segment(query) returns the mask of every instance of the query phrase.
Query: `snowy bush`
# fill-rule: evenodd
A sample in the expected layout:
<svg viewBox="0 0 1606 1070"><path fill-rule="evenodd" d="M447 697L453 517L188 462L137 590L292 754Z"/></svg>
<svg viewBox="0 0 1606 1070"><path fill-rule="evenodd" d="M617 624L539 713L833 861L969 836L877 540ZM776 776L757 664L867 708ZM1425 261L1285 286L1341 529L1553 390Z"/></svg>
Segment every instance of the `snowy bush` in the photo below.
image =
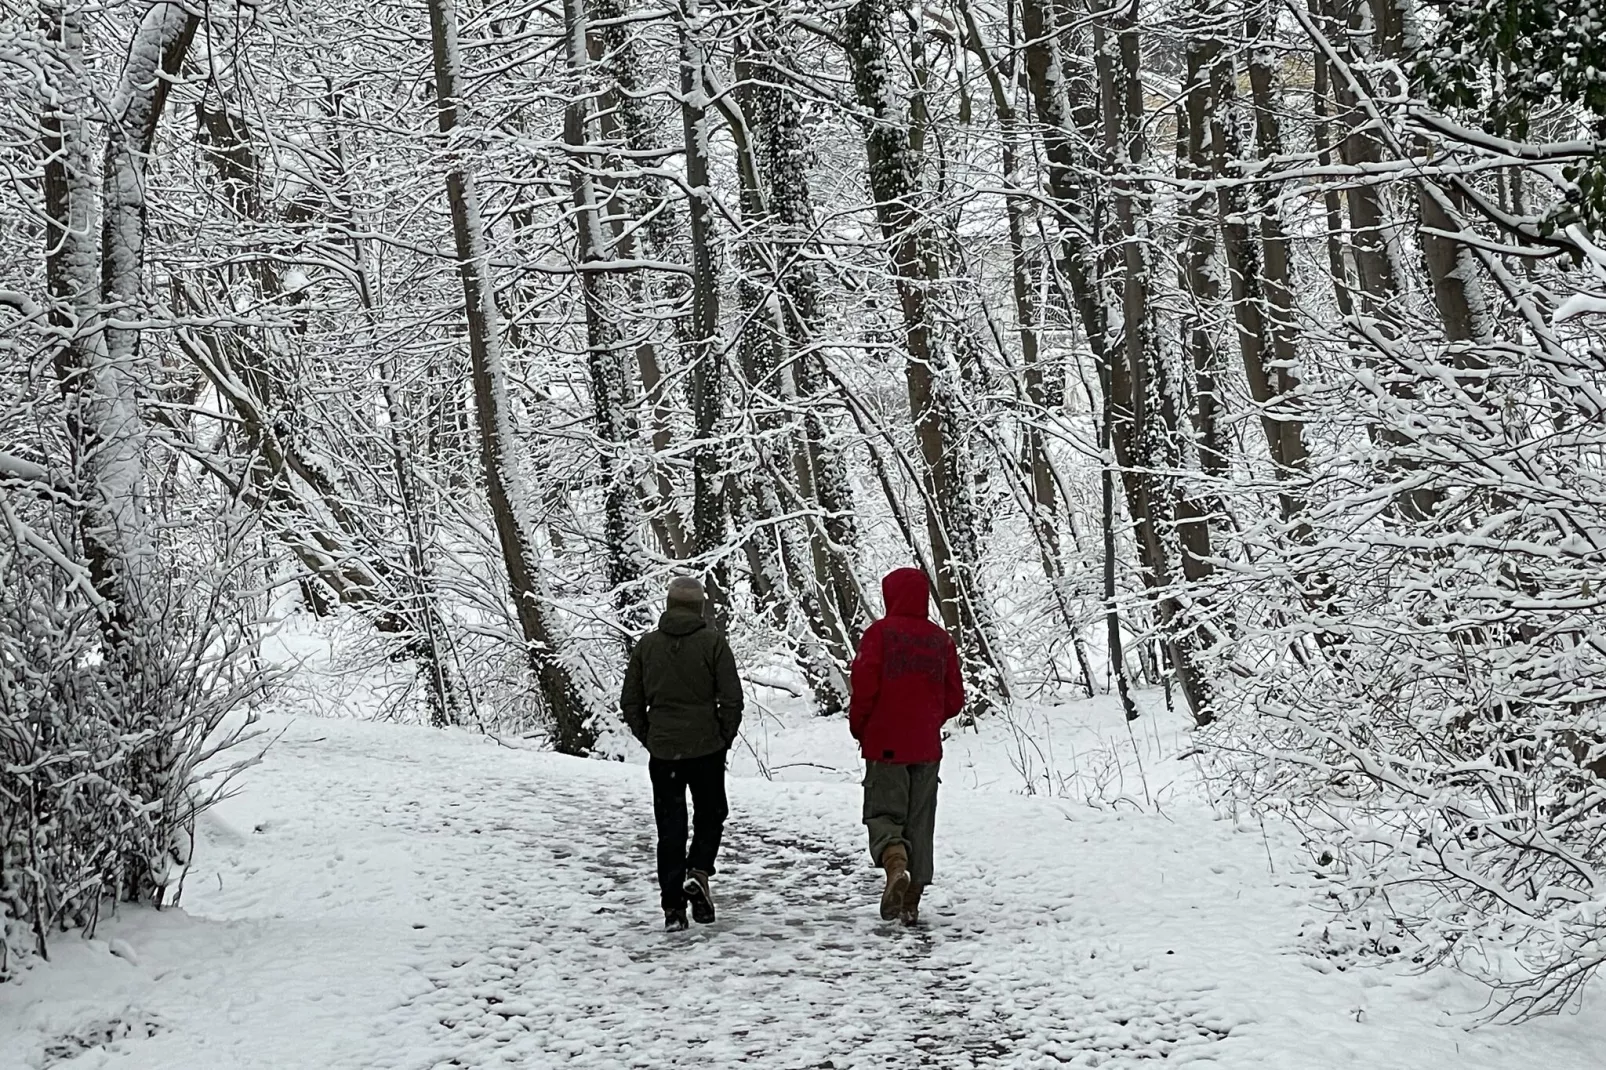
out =
<svg viewBox="0 0 1606 1070"><path fill-rule="evenodd" d="M1364 496L1337 491L1358 484L1356 463L1337 458L1313 471L1313 481L1330 487L1328 506L1314 511L1308 545L1277 551L1239 594L1240 621L1267 620L1269 629L1246 629L1229 651L1235 671L1224 675L1232 712L1215 737L1235 798L1284 813L1303 826L1321 868L1334 867L1343 885L1333 901L1350 920L1367 917L1366 953L1406 952L1420 963L1452 962L1496 986L1503 1012L1516 1017L1558 1010L1575 997L1606 959L1606 625L1605 482L1599 419L1556 418L1563 391L1541 392L1506 368L1488 368L1482 390L1462 390L1449 360L1434 367L1442 392L1419 389L1410 407L1350 400L1343 411L1374 440L1396 442L1388 471L1372 470ZM1403 503L1413 493L1432 505L1414 516Z"/></svg>
<svg viewBox="0 0 1606 1070"><path fill-rule="evenodd" d="M1236 768L1238 788L1258 804L1281 811L1305 828L1319 865L1338 865L1345 877L1335 905L1353 918L1379 911L1395 919L1411 939L1388 948L1373 940L1371 953L1408 949L1419 962L1447 960L1474 970L1508 991L1517 1013L1556 1009L1600 967L1605 930L1598 919L1606 858L1599 819L1606 797L1600 705L1520 694L1516 679L1486 658L1469 655L1463 677L1428 677L1417 657L1432 644L1400 642L1356 656L1364 688L1319 682L1293 670L1261 678L1249 696L1260 716L1244 723L1234 742L1251 759Z"/></svg>
<svg viewBox="0 0 1606 1070"><path fill-rule="evenodd" d="M50 934L77 928L91 933L107 905L119 900L161 904L175 898L189 854L196 814L216 799L236 766L214 760L248 733L251 719L239 705L261 682L247 674L233 680L241 649L220 597L203 597L195 608L172 595L149 632L108 657L102 617L74 585L74 574L41 556L38 531L7 505L0 531L0 906L5 927L0 945L0 979L6 979L32 954L45 955Z"/></svg>

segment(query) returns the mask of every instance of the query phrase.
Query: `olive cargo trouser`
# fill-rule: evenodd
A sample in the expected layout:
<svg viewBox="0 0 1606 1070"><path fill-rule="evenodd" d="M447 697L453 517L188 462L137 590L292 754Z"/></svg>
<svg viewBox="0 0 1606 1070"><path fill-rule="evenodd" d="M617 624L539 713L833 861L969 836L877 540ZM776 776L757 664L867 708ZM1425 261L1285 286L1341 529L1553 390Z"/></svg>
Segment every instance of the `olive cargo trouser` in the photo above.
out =
<svg viewBox="0 0 1606 1070"><path fill-rule="evenodd" d="M863 784L863 820L868 829L871 858L878 864L886 847L903 843L908 853L911 882L922 886L930 883L933 876L933 845L940 762L901 764L867 760Z"/></svg>

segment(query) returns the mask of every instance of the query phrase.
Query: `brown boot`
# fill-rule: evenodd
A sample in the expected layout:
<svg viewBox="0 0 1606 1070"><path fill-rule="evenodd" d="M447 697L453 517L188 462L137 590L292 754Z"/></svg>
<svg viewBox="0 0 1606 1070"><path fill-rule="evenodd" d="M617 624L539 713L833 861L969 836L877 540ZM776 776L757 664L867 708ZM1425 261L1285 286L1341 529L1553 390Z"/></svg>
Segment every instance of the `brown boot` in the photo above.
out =
<svg viewBox="0 0 1606 1070"><path fill-rule="evenodd" d="M919 918L919 905L924 886L920 884L910 883L904 893L901 906L900 919L905 926L912 926L918 924Z"/></svg>
<svg viewBox="0 0 1606 1070"><path fill-rule="evenodd" d="M880 915L883 920L894 920L899 917L904 897L910 881L907 850L903 844L893 844L882 852L881 865L886 875L886 882L880 905Z"/></svg>

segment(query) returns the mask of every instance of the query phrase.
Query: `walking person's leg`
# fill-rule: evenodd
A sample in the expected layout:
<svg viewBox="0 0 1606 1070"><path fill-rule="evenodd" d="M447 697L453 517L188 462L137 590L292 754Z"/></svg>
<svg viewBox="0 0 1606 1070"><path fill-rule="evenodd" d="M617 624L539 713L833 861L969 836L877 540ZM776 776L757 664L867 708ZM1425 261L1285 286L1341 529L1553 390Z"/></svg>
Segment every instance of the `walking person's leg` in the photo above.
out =
<svg viewBox="0 0 1606 1070"><path fill-rule="evenodd" d="M909 808L905 834L909 851L910 883L903 897L901 917L906 924L914 924L918 919L919 901L924 888L932 882L934 871L934 835L940 762L909 765Z"/></svg>
<svg viewBox="0 0 1606 1070"><path fill-rule="evenodd" d="M681 762L651 758L649 762L649 772L653 788L654 812L657 831L657 874L667 928L684 928L686 903L684 889L685 872L687 864L687 842L688 820L686 797L686 780Z"/></svg>
<svg viewBox="0 0 1606 1070"><path fill-rule="evenodd" d="M691 904L693 918L702 924L715 921L715 910L708 878L715 874L717 856L728 811L725 777L727 751L719 751L713 755L687 761L687 781L693 801L693 836L687 856L684 892Z"/></svg>
<svg viewBox="0 0 1606 1070"><path fill-rule="evenodd" d="M881 916L886 920L896 919L901 909L902 897L909 883L909 845L907 840L910 796L909 766L867 759L863 790L863 819L867 828L872 859L886 872L886 882L881 903Z"/></svg>

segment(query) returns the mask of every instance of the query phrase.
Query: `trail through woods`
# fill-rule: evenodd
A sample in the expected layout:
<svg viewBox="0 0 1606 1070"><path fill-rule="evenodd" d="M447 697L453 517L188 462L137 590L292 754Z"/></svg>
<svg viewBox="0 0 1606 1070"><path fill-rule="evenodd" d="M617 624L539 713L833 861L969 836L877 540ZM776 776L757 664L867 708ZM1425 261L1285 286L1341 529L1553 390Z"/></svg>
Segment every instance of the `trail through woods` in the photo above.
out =
<svg viewBox="0 0 1606 1070"><path fill-rule="evenodd" d="M1596 1067L1583 1022L1570 1018L1518 1029L1467 1031L1470 991L1447 973L1411 978L1393 967L1336 971L1306 947L1317 892L1310 879L1267 870L1279 843L1179 804L1169 814L1109 812L987 789L984 749L953 748L939 815L939 871L925 928L910 932L877 919L852 782L779 783L734 776L716 925L663 935L651 875L650 797L643 768L515 750L472 735L347 721L274 721L285 731L237 796L207 820L180 910L131 913L104 927L95 941L61 940L55 960L0 991L0 1049L10 1067L133 1068L762 1067L1311 1066L1521 1066Z"/></svg>
<svg viewBox="0 0 1606 1070"><path fill-rule="evenodd" d="M1606 1068L1561 1019L1516 1032L1465 1031L1488 995L1447 971L1411 978L1401 955L1475 964L1513 1014L1565 1010L1606 968L1606 59L1599 2L1259 2L638 4L625 0L277 4L21 0L0 7L0 1062L0 1066L846 1065L1096 1063L1503 1065ZM651 904L645 777L636 763L566 762L469 739L317 720L297 725L205 829L180 911L103 913L162 901L224 724L246 703L287 714L307 640L353 677L387 665L368 702L323 701L332 718L471 725L593 758L636 757L615 713L623 648L652 622L671 575L698 575L752 687L785 709L781 760L741 760L721 926L665 942ZM918 563L961 655L969 702L942 810L942 875L922 934L876 928L842 707L882 575ZM1114 691L1126 702L1059 706L1073 749L1017 730L1050 702ZM1200 754L1214 803L1293 819L1299 834L1215 813L1184 754ZM1180 709L1125 723L1160 685Z"/></svg>

